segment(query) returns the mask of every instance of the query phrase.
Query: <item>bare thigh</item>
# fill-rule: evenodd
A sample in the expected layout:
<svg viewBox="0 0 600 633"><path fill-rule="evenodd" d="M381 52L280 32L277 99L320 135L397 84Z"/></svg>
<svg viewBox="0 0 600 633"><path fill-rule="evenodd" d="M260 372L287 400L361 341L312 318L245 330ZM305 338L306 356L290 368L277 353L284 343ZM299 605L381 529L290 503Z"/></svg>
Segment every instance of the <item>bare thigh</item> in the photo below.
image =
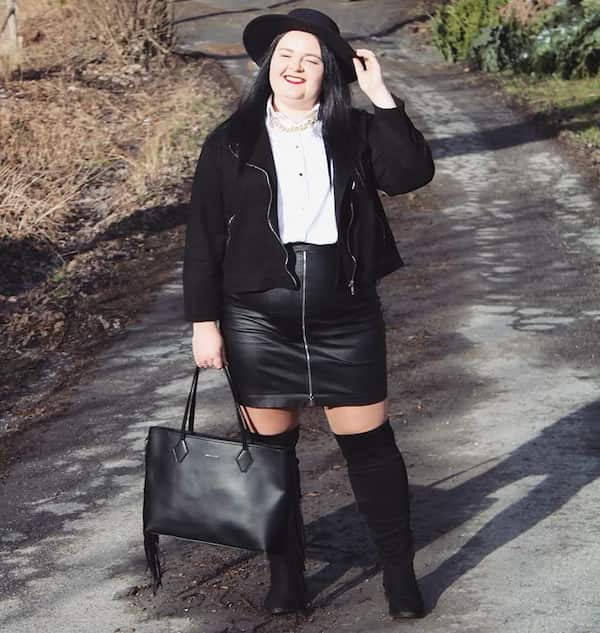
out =
<svg viewBox="0 0 600 633"><path fill-rule="evenodd" d="M352 406L323 407L331 430L336 434L351 434L365 432L373 429L381 425L388 416L388 399L368 405Z"/></svg>
<svg viewBox="0 0 600 633"><path fill-rule="evenodd" d="M388 416L388 399L373 404L357 406L348 406L324 407L329 426L335 434L349 434L365 432L380 426ZM242 409L244 417L249 429L264 435L275 435L292 429L299 425L299 409L244 407Z"/></svg>
<svg viewBox="0 0 600 633"><path fill-rule="evenodd" d="M297 409L274 408L261 408L241 406L248 427L251 431L266 435L272 435L284 432L292 429L299 425L299 413Z"/></svg>

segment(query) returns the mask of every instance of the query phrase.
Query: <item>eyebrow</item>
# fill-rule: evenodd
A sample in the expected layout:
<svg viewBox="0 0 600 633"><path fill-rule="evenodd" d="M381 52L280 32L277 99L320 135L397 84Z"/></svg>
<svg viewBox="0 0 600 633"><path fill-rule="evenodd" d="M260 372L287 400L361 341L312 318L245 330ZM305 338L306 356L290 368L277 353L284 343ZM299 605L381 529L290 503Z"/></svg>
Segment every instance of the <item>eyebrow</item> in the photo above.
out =
<svg viewBox="0 0 600 633"><path fill-rule="evenodd" d="M314 57L320 60L321 60L321 57L319 55L310 53L305 53L304 56L309 56ZM290 52L295 52L294 49L289 48L285 47L282 47L278 50L284 50Z"/></svg>

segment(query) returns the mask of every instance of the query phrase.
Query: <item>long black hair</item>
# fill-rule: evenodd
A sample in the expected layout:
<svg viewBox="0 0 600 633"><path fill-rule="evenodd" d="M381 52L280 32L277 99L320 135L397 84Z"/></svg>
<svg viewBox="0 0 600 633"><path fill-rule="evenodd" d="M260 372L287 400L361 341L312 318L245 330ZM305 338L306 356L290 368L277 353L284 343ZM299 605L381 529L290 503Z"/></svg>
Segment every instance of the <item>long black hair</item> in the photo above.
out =
<svg viewBox="0 0 600 633"><path fill-rule="evenodd" d="M330 162L332 158L335 166L344 163L349 164L350 169L358 169L359 175L363 174L358 161L357 133L352 121L352 102L348 84L344 81L341 69L334 54L325 43L319 40L324 68L318 117L322 122L323 136L327 159L330 183L332 175ZM264 123L266 104L272 92L269 79L270 64L276 47L284 33L275 37L260 63L258 72L240 98L236 109L226 122L229 142L237 145L240 158L245 162L251 153L261 127Z"/></svg>

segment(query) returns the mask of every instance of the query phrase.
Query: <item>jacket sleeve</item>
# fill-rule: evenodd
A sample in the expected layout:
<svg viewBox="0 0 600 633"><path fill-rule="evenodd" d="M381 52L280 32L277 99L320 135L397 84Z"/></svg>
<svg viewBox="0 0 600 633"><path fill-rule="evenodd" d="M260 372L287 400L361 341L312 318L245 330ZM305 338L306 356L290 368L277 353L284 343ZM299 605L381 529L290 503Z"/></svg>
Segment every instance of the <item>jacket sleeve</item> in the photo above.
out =
<svg viewBox="0 0 600 633"><path fill-rule="evenodd" d="M222 260L226 235L226 228L221 173L219 167L219 150L210 135L205 141L195 168L190 202L188 206L183 269L184 316L187 321L207 321L220 319L222 284Z"/></svg>
<svg viewBox="0 0 600 633"><path fill-rule="evenodd" d="M404 103L398 96L392 95L396 104L396 108L380 108L374 105L374 112L369 118L367 135L377 188L390 196L409 192L423 186L433 179L435 169L430 148L422 134L414 125L406 113Z"/></svg>

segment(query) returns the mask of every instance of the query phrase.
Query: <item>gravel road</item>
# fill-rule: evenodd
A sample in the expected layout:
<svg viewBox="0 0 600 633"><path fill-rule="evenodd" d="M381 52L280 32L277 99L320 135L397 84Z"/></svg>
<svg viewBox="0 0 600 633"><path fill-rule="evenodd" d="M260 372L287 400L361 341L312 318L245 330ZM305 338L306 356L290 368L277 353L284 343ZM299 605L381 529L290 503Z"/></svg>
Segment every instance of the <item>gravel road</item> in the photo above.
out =
<svg viewBox="0 0 600 633"><path fill-rule="evenodd" d="M144 569L141 524L144 440L149 424L178 424L192 370L188 325L181 320L180 269L155 298L144 319L98 359L93 370L84 375L68 409L29 437L21 459L0 484L0 630L6 633L114 633L145 632L194 633L365 631L411 630L426 633L596 633L600 628L600 609L596 589L600 560L597 500L600 495L600 379L598 368L600 315L598 191L561 145L506 103L483 78L443 63L437 53L402 29L362 42L379 53L390 88L406 100L408 112L432 144L437 169L434 181L421 191L387 200L386 208L407 267L379 284L387 322L392 422L409 467L418 550L416 564L430 612L424 620L400 624L388 621L373 550L354 507L342 460L320 410L304 411L300 448L308 545L308 584L315 608L305 616L270 618L259 609L268 574L263 557L163 538L166 569L163 589L153 598ZM208 369L201 374L199 427L224 433L232 410L223 375ZM231 56L222 63L241 81L249 70L246 61Z"/></svg>

